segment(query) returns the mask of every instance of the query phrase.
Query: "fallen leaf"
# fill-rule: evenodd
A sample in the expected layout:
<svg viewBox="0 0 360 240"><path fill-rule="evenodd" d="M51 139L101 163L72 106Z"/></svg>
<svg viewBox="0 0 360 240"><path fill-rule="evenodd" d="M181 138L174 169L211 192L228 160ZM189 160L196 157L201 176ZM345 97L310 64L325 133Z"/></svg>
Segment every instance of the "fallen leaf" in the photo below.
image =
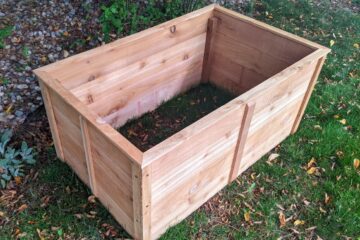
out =
<svg viewBox="0 0 360 240"><path fill-rule="evenodd" d="M317 130L322 130L322 127L319 125L314 125L314 129Z"/></svg>
<svg viewBox="0 0 360 240"><path fill-rule="evenodd" d="M341 119L343 120L339 120L340 123L344 125L347 123L346 119Z"/></svg>
<svg viewBox="0 0 360 240"><path fill-rule="evenodd" d="M339 117L341 116L337 115L332 116L336 119L341 118Z"/></svg>
<svg viewBox="0 0 360 240"><path fill-rule="evenodd" d="M316 163L316 161L314 157L312 158L311 159L307 164L307 168L309 169L315 165Z"/></svg>
<svg viewBox="0 0 360 240"><path fill-rule="evenodd" d="M353 44L354 48L359 49L359 44L357 43L355 43Z"/></svg>
<svg viewBox="0 0 360 240"><path fill-rule="evenodd" d="M19 212L21 212L28 208L27 204L23 204L16 210Z"/></svg>
<svg viewBox="0 0 360 240"><path fill-rule="evenodd" d="M6 214L4 212L0 211L0 217L2 217Z"/></svg>
<svg viewBox="0 0 360 240"><path fill-rule="evenodd" d="M311 168L307 170L307 173L310 175L314 174L316 171L316 167L311 167Z"/></svg>
<svg viewBox="0 0 360 240"><path fill-rule="evenodd" d="M15 183L18 185L20 185L22 181L21 182L21 177L19 176L17 176L13 179L15 179Z"/></svg>
<svg viewBox="0 0 360 240"><path fill-rule="evenodd" d="M354 158L353 165L356 170L357 169L359 168L360 164L360 160L356 158L355 160Z"/></svg>
<svg viewBox="0 0 360 240"><path fill-rule="evenodd" d="M324 208L319 207L320 212L325 213L327 213L326 210L322 209Z"/></svg>
<svg viewBox="0 0 360 240"><path fill-rule="evenodd" d="M326 193L325 192L325 196L324 203L327 204L331 201L329 200L331 200L329 195Z"/></svg>
<svg viewBox="0 0 360 240"><path fill-rule="evenodd" d="M306 224L305 223L305 221L301 220L296 220L294 223L295 226L302 225Z"/></svg>
<svg viewBox="0 0 360 240"><path fill-rule="evenodd" d="M249 222L250 220L250 213L249 212L245 212L244 214L244 218L246 222Z"/></svg>
<svg viewBox="0 0 360 240"><path fill-rule="evenodd" d="M92 195L88 197L88 202L92 203L96 203L96 197L93 195Z"/></svg>
<svg viewBox="0 0 360 240"><path fill-rule="evenodd" d="M330 47L332 47L335 43L335 41L334 40L330 40Z"/></svg>
<svg viewBox="0 0 360 240"><path fill-rule="evenodd" d="M38 236L40 240L45 240L45 238L43 237L40 229L36 229Z"/></svg>
<svg viewBox="0 0 360 240"><path fill-rule="evenodd" d="M82 217L82 214L74 214L75 217L79 219L83 218Z"/></svg>
<svg viewBox="0 0 360 240"><path fill-rule="evenodd" d="M8 108L7 106L7 109L5 111L6 114L10 114L11 111L13 106L11 103Z"/></svg>
<svg viewBox="0 0 360 240"><path fill-rule="evenodd" d="M281 210L279 213L279 214L278 218L279 216L280 227L284 227L286 224L286 219L284 214Z"/></svg>

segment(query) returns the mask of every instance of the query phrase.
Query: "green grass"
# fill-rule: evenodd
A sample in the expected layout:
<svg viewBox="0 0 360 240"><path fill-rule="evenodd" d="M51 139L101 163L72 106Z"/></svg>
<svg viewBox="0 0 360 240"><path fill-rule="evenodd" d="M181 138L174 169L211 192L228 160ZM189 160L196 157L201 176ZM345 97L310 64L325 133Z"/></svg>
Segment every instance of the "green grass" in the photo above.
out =
<svg viewBox="0 0 360 240"><path fill-rule="evenodd" d="M360 172L353 167L353 160L360 157L360 50L354 47L354 43L360 43L360 16L348 10L330 8L326 2L316 5L310 1L256 1L247 11L256 18L329 47L331 39L335 42L321 74L298 132L288 138L273 151L280 155L268 165L266 156L255 164L236 181L227 187L212 199L214 209L209 211L207 204L180 223L167 231L160 239L276 239L280 237L287 239L301 239L310 238L335 239L360 239ZM117 232L117 238L127 236L100 204L89 203L87 199L90 193L65 164L55 160L54 154L50 153L48 163L41 165L38 179L31 181L21 201L27 203L29 207L22 213L13 213L1 208L11 220L0 227L0 236L4 239L12 239L17 228L23 233L27 233L22 239L31 239L38 238L37 229L45 232L56 239L61 232L63 238L78 239L82 238L93 239L103 238L108 230L102 224L110 224ZM305 168L312 157L316 160L317 173L309 175ZM288 220L285 226L280 227L279 210L283 213ZM51 196L49 204L45 207L41 208L42 198L47 195ZM85 217L91 211L97 212L95 218ZM305 224L294 226L295 220L302 220ZM250 221L245 221L244 213L250 213ZM325 194L331 198L325 204ZM81 219L76 218L77 213L84 215ZM345 124L340 123L342 119L346 120ZM150 120L144 124L152 125Z"/></svg>
<svg viewBox="0 0 360 240"><path fill-rule="evenodd" d="M4 48L5 46L4 39L11 35L13 27L11 26L7 26L9 27L6 27L2 29L0 29L0 49Z"/></svg>

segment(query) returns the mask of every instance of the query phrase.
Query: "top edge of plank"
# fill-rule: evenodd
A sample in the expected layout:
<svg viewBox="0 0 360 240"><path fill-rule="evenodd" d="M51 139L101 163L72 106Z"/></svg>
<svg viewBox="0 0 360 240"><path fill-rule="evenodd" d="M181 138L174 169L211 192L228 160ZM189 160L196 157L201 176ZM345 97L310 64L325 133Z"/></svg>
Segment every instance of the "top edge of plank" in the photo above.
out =
<svg viewBox="0 0 360 240"><path fill-rule="evenodd" d="M115 48L133 41L135 41L151 34L154 34L179 23L187 21L204 14L210 12L212 12L217 4L210 4L210 5L189 13L170 20L154 26L133 34L126 36L105 44L86 51L82 52L61 60L36 69L36 70L45 71L50 73L54 70L58 69L70 63L75 60L81 59L85 59L92 56Z"/></svg>
<svg viewBox="0 0 360 240"><path fill-rule="evenodd" d="M48 87L57 93L58 93L61 98L72 106L93 126L104 134L108 140L109 140L129 157L136 163L139 165L142 165L143 153L124 137L95 113L89 110L89 108L73 95L69 90L65 89L63 85L55 78L50 74L46 72L41 69L32 70L38 78L41 81Z"/></svg>
<svg viewBox="0 0 360 240"><path fill-rule="evenodd" d="M220 12L229 16L250 24L254 25L255 26L269 31L275 34L283 37L287 39L292 40L296 42L311 48L315 50L320 49L324 50L324 56L332 50L319 44L306 39L278 28L244 15L232 10L230 10L221 6L215 3L214 10Z"/></svg>

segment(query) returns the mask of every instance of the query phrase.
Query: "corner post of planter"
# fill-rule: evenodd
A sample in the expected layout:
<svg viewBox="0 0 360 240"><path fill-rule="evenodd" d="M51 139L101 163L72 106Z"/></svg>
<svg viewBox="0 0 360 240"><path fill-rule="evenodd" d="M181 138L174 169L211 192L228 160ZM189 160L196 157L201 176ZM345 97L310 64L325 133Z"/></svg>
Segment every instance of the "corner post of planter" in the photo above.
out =
<svg viewBox="0 0 360 240"><path fill-rule="evenodd" d="M134 238L139 239L146 240L151 239L151 164L143 168L137 164L133 162L132 167L133 194L133 204L134 226Z"/></svg>
<svg viewBox="0 0 360 240"><path fill-rule="evenodd" d="M313 74L311 78L307 89L302 102L299 110L293 125L291 132L291 134L294 134L298 129L303 116L307 105L310 99L311 95L312 92L315 86L317 80L320 73L325 60L325 55L317 60L316 66Z"/></svg>
<svg viewBox="0 0 360 240"><path fill-rule="evenodd" d="M208 82L209 80L213 55L213 48L216 30L218 23L218 18L214 17L210 17L208 21L206 38L204 55L203 62L202 78L201 82Z"/></svg>
<svg viewBox="0 0 360 240"><path fill-rule="evenodd" d="M237 144L236 144L234 157L231 168L230 173L229 180L228 182L230 183L237 178L244 149L248 134L250 125L254 112L255 106L255 102L249 102L251 103L246 103L242 119L238 137Z"/></svg>
<svg viewBox="0 0 360 240"><path fill-rule="evenodd" d="M98 196L97 186L96 184L95 173L91 148L91 140L89 135L88 124L87 120L82 116L80 114L79 119L81 132L83 143L87 168L90 186L90 187L92 191L95 196Z"/></svg>
<svg viewBox="0 0 360 240"><path fill-rule="evenodd" d="M45 108L49 123L51 133L53 137L53 140L57 156L61 161L65 161L64 157L64 153L63 150L56 120L54 113L52 101L51 96L50 96L48 87L43 83L43 79L39 80L39 83L43 98L43 100Z"/></svg>

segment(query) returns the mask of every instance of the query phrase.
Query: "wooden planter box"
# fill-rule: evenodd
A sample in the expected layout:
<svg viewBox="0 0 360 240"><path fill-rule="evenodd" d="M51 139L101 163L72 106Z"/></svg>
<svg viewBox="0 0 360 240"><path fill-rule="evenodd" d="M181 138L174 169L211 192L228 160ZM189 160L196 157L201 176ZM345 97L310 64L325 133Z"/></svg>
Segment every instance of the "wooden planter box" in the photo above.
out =
<svg viewBox="0 0 360 240"><path fill-rule="evenodd" d="M58 157L70 166L124 228L136 239L156 239L170 227L185 218L289 135L297 130L317 78L329 49L216 5L212 5L125 38L41 68L34 71L39 79ZM128 120L154 109L163 102L199 83L208 81L239 96L144 153L138 149L116 130Z"/></svg>

